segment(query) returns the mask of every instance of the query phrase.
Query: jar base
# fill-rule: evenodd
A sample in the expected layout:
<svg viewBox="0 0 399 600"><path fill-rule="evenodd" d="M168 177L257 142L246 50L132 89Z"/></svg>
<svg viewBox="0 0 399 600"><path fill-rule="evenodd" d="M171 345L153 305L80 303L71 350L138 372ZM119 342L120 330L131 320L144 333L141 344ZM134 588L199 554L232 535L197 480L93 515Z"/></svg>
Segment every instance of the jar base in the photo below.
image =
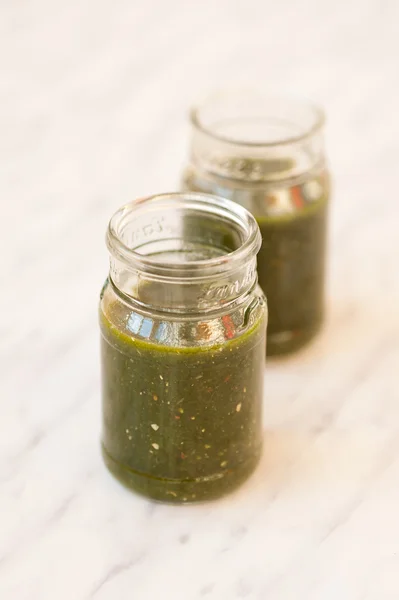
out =
<svg viewBox="0 0 399 600"><path fill-rule="evenodd" d="M275 357L284 356L298 351L312 341L315 336L319 333L322 325L322 319L321 319L311 327L304 329L287 331L269 334L267 336L267 357Z"/></svg>
<svg viewBox="0 0 399 600"><path fill-rule="evenodd" d="M186 504L218 499L238 488L253 472L258 463L261 456L261 447L257 454L234 470L227 470L208 477L181 480L157 478L135 471L112 458L103 445L101 444L103 460L109 471L126 487L153 500L166 503L181 504Z"/></svg>

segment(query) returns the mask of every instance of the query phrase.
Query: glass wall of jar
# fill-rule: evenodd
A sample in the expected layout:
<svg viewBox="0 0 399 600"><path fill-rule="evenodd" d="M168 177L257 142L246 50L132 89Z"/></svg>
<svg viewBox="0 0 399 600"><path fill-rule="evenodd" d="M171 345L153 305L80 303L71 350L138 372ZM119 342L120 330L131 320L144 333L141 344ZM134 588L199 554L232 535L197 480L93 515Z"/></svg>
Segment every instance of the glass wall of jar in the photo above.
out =
<svg viewBox="0 0 399 600"><path fill-rule="evenodd" d="M183 189L217 194L236 201L254 214L259 225L263 241L258 258L259 282L267 297L269 316L267 343L267 355L278 355L297 350L313 337L320 327L323 318L327 211L329 195L329 180L323 149L323 113L307 101L289 97L269 96L245 91L238 93L216 94L191 112L192 133L191 138L190 160L183 176Z"/></svg>
<svg viewBox="0 0 399 600"><path fill-rule="evenodd" d="M262 441L261 422L267 313L265 297L257 283L256 256L261 244L259 229L253 216L239 205L225 199L198 193L160 195L136 201L121 208L111 219L106 240L110 253L110 273L101 294L100 308L103 403L103 455L108 468L126 485L154 499L175 502L189 502L215 498L236 487L252 472L260 456Z"/></svg>

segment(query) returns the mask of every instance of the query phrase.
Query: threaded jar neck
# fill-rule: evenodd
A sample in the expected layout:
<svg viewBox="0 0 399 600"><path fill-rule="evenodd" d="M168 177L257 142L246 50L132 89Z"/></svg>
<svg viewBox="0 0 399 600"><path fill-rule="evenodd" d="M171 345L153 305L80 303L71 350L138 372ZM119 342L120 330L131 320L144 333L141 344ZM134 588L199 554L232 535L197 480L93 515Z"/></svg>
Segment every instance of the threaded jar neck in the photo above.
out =
<svg viewBox="0 0 399 600"><path fill-rule="evenodd" d="M107 235L107 243L110 254L110 278L115 287L128 298L155 310L165 310L181 312L196 312L214 310L234 301L251 290L256 282L256 255L260 247L261 239L257 224L253 216L238 204L219 197L196 193L175 193L158 195L134 201L119 209L110 220Z"/></svg>
<svg viewBox="0 0 399 600"><path fill-rule="evenodd" d="M288 96L263 94L259 92L241 90L214 94L191 111L192 136L191 141L191 161L198 169L216 176L250 183L271 182L298 177L323 163L323 136L324 114L320 109L307 100Z"/></svg>

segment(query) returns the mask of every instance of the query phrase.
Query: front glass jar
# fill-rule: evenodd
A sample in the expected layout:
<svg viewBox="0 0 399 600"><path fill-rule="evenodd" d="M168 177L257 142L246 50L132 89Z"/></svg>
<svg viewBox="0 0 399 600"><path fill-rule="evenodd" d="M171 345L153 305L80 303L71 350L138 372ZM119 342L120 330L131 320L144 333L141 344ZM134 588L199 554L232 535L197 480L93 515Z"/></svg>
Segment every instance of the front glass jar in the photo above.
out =
<svg viewBox="0 0 399 600"><path fill-rule="evenodd" d="M326 230L329 181L323 150L323 114L308 102L290 98L244 92L216 95L191 112L192 131L190 161L183 175L183 189L217 194L236 201L255 215L262 235L262 246L258 256L258 268L259 282L267 297L269 316L267 339L267 355L278 355L296 350L312 338L321 325L323 316Z"/></svg>
<svg viewBox="0 0 399 600"><path fill-rule="evenodd" d="M257 283L256 256L262 240L255 220L244 208L230 201L202 194L188 193L153 196L125 205L111 219L106 240L110 253L110 273L101 294L100 308L103 404L103 454L108 468L126 485L154 499L175 502L199 501L217 497L239 485L253 470L260 456L262 440L261 423L267 312L265 298Z"/></svg>

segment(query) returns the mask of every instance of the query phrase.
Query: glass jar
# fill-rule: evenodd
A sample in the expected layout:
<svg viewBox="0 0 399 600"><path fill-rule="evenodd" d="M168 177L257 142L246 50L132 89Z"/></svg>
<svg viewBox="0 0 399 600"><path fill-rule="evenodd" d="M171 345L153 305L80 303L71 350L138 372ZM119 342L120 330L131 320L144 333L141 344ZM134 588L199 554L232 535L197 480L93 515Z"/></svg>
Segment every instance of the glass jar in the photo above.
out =
<svg viewBox="0 0 399 600"><path fill-rule="evenodd" d="M261 422L267 312L265 298L257 283L256 256L261 244L259 229L253 216L240 206L227 200L202 194L162 194L133 202L116 211L109 224L107 242L110 253L110 273L101 294L100 308L103 404L103 453L107 466L124 484L154 499L175 502L189 502L215 498L236 487L252 472L260 456L262 441Z"/></svg>
<svg viewBox="0 0 399 600"><path fill-rule="evenodd" d="M267 339L267 355L278 355L297 350L313 337L320 327L323 318L327 209L329 194L329 180L323 149L323 131L324 117L321 111L306 101L287 97L270 96L249 92L216 95L191 112L192 127L190 161L183 175L183 189L212 193L234 200L254 214L259 225L263 241L258 258L259 282L267 297L269 316Z"/></svg>

